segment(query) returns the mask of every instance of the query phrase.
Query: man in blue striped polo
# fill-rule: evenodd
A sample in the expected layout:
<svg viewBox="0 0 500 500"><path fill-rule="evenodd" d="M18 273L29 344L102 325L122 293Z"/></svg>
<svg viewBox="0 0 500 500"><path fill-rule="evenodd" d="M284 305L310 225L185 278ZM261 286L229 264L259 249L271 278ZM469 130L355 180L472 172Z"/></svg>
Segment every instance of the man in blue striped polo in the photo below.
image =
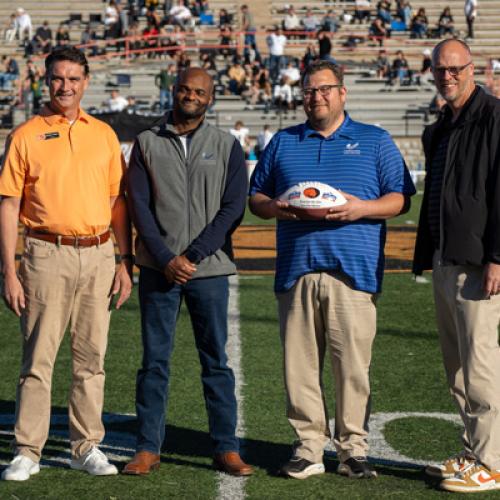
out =
<svg viewBox="0 0 500 500"><path fill-rule="evenodd" d="M330 350L336 386L336 406L334 442L340 462L338 472L349 477L375 477L376 473L367 463L367 426L370 409L369 371L372 345L376 329L376 298L381 289L384 265L385 220L407 211L409 198L415 191L402 157L388 133L381 128L353 121L344 110L347 92L340 67L327 61L319 61L308 66L302 76L304 107L308 120L304 123L284 130L275 135L263 153L251 181L250 196L250 211L265 219L277 217L277 255L275 289L279 307L280 329L284 353L284 367L287 396L287 416L298 438L292 458L280 469L283 475L301 479L324 472L323 449L331 437L321 377L325 351ZM316 180L342 190L348 203L331 209L323 220L303 221L289 211L288 204L278 197L296 183Z"/></svg>

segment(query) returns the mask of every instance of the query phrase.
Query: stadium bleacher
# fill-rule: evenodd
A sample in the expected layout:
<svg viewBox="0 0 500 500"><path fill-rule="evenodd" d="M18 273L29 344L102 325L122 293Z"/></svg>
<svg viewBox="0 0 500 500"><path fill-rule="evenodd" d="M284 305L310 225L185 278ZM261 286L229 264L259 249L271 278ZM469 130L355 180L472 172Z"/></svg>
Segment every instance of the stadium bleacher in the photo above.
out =
<svg viewBox="0 0 500 500"><path fill-rule="evenodd" d="M378 43L366 39L353 48L343 47L343 40L354 35L367 38L368 24L343 24L333 38L333 56L345 67L348 92L347 108L353 118L385 127L394 136L412 169L421 169L422 157L419 139L423 126L430 120L428 105L434 95L432 87L412 85L389 87L385 81L377 79L374 69L374 61L379 48ZM166 63L166 59L154 58L125 59L105 56L91 61L92 83L82 104L87 108L100 107L112 85L121 75L129 80L130 85L122 87L122 94L133 96L146 107L153 108L158 98L158 92L154 84L154 77ZM6 0L0 0L0 19L6 22L16 7L21 6L31 15L34 29L46 19L54 33L61 22L70 22L70 35L73 43L78 43L83 29L92 16L103 13L105 4L100 0L81 2L76 0L26 1L16 4ZM249 109L245 100L237 96L219 95L209 119L225 130L231 128L237 120L243 121L254 139L266 122L274 130L293 124L305 118L300 107L287 113L272 111L266 113L264 109ZM473 50L480 81L484 80L483 74L489 58L498 58L500 14L500 0L482 0L475 26L475 38L469 41ZM265 43L266 29L281 22L285 6L291 2L284 0L268 2L257 0L250 5L256 23L258 45L263 54L268 53ZM420 67L422 50L433 46L437 39L412 40L407 32L399 32L383 44L391 59L397 50L403 50L413 71ZM201 45L218 43L218 28L214 25L199 25L194 33L186 34L185 47L190 57L196 59ZM354 3L342 1L330 2L314 0L307 4L319 18L330 8L338 14L354 10ZM220 8L226 8L237 21L240 2L220 0L211 0L209 6L215 21ZM457 33L462 36L466 31L462 0L452 0L448 3L454 16ZM435 25L443 6L429 0L422 0L412 8L425 7L431 26ZM23 50L18 41L1 44L0 54L15 55L23 70L22 58ZM286 55L301 58L309 39L289 40ZM306 5L296 1L295 6L298 13L303 15ZM24 120L24 110L17 110L14 121ZM217 59L218 71L223 70L225 62ZM0 140L5 137L8 130L0 130Z"/></svg>

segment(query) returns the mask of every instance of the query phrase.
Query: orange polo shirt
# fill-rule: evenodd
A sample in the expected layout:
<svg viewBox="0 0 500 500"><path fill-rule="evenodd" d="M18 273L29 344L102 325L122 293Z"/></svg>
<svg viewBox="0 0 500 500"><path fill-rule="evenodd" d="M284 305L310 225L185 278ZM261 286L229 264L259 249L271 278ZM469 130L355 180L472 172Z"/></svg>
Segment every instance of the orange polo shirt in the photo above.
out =
<svg viewBox="0 0 500 500"><path fill-rule="evenodd" d="M81 110L78 117L71 125L65 117L53 113L45 107L41 115L35 116L15 129L8 138L3 167L0 173L0 195L22 197L20 220L27 227L55 234L83 236L101 234L109 228L111 218L110 197L120 195L124 164L119 142L112 128Z"/></svg>

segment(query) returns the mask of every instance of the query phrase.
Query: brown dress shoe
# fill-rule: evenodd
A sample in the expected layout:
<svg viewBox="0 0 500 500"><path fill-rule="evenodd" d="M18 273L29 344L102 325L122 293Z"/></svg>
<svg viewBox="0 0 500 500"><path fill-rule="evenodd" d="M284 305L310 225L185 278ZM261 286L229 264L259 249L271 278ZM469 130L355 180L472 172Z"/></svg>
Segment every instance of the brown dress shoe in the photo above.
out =
<svg viewBox="0 0 500 500"><path fill-rule="evenodd" d="M213 465L216 470L222 471L235 476L248 476L253 474L253 468L242 460L238 452L225 452L221 453L215 454L213 461Z"/></svg>
<svg viewBox="0 0 500 500"><path fill-rule="evenodd" d="M138 451L135 455L131 461L123 468L122 473L132 475L148 475L151 471L156 470L160 467L160 455L156 454L146 451Z"/></svg>

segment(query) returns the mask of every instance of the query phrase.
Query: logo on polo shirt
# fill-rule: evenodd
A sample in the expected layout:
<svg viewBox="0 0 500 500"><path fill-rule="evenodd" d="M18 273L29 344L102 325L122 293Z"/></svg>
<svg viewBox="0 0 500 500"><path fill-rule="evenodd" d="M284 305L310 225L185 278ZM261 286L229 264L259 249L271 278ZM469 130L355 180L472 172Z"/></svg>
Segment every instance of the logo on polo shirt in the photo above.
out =
<svg viewBox="0 0 500 500"><path fill-rule="evenodd" d="M360 155L362 151L358 148L359 146L359 142L355 142L357 143L347 143L343 153L346 155Z"/></svg>
<svg viewBox="0 0 500 500"><path fill-rule="evenodd" d="M40 134L36 136L38 140L46 140L58 138L60 137L59 132L51 132L53 133Z"/></svg>
<svg viewBox="0 0 500 500"><path fill-rule="evenodd" d="M202 159L207 160L213 160L215 159L214 154L213 152L208 152L210 153L204 152L202 152Z"/></svg>

